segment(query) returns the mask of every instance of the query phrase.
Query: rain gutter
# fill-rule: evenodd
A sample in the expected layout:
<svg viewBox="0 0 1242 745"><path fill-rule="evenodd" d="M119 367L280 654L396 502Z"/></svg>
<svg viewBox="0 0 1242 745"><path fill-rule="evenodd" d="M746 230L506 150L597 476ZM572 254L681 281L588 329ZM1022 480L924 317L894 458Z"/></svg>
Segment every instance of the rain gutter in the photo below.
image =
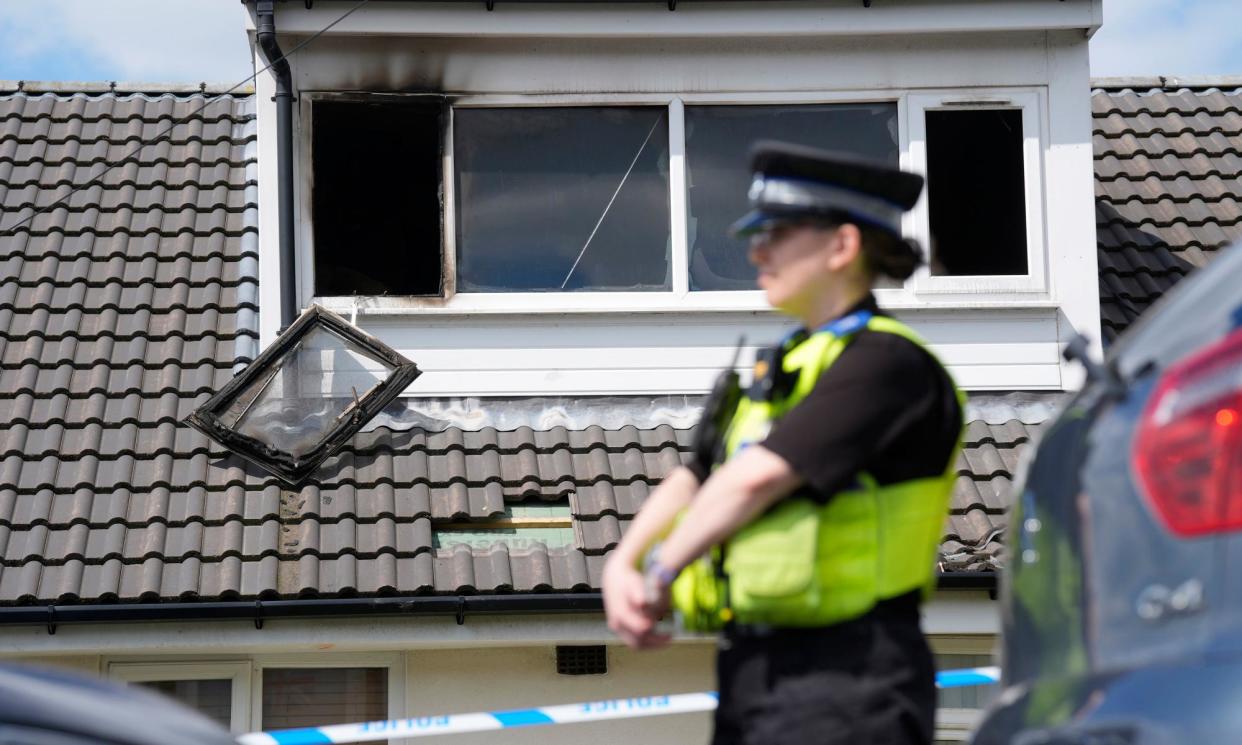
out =
<svg viewBox="0 0 1242 745"><path fill-rule="evenodd" d="M0 626L45 625L53 635L59 625L70 623L172 621L221 621L250 620L261 630L266 621L298 618L388 615L421 616L452 616L461 626L470 615L509 614L578 614L603 612L602 594L596 592L572 593L426 596L200 602L176 602L38 605L0 607ZM938 575L937 588L944 590L986 590L995 597L997 572L963 572Z"/></svg>
<svg viewBox="0 0 1242 745"><path fill-rule="evenodd" d="M87 605L74 604L0 607L0 626L44 624L53 635L59 625L69 623L172 621L215 621L250 620L261 630L266 621L292 618L388 615L453 616L461 626L468 615L514 613L546 614L590 613L603 611L602 595L598 593L563 593L551 594L434 596L196 602L120 603Z"/></svg>

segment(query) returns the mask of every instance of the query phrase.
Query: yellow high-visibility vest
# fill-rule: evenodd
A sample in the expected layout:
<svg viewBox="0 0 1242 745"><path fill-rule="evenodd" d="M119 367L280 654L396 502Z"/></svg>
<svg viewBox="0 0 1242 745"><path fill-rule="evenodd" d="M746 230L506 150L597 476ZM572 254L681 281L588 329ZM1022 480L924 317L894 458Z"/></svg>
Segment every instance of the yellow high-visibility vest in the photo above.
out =
<svg viewBox="0 0 1242 745"><path fill-rule="evenodd" d="M880 486L867 472L858 474L857 487L833 495L823 504L792 494L685 569L671 587L672 602L687 629L704 631L717 630L727 621L785 627L827 626L861 616L883 600L921 589L926 595L934 588L936 559L953 483L957 447L941 475ZM848 333L836 333L832 327L810 335L785 353L780 367L793 379L792 391L770 402L741 397L725 435L725 461L751 443L761 442L776 421L808 396L823 373L833 365L860 328L899 335L926 349L926 345L909 327L889 317L872 316ZM966 398L954 387L963 412Z"/></svg>

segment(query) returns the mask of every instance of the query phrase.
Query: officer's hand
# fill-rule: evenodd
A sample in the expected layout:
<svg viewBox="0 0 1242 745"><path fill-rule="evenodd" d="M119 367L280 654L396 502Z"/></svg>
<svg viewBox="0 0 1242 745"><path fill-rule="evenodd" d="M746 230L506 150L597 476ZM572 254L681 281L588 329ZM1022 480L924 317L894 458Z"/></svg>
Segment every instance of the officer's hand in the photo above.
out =
<svg viewBox="0 0 1242 745"><path fill-rule="evenodd" d="M632 565L610 558L603 572L603 587L605 610L609 628L620 637L627 646L636 649L647 649L662 646L669 641L669 635L655 631L658 616L654 617L645 611L648 605L643 575Z"/></svg>
<svg viewBox="0 0 1242 745"><path fill-rule="evenodd" d="M643 613L656 621L664 617L670 610L671 602L670 587L655 580L651 577L644 576L644 597L642 607Z"/></svg>

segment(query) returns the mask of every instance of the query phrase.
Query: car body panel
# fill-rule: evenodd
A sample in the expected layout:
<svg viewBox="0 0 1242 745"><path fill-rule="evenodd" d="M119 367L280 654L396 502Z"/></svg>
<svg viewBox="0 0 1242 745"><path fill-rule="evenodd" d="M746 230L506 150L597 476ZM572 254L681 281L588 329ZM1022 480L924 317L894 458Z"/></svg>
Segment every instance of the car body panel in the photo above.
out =
<svg viewBox="0 0 1242 745"><path fill-rule="evenodd" d="M976 733L972 745L1187 745L1191 743L1236 743L1242 724L1242 656L1221 657L1172 665L1151 665L1111 674L1042 679L1030 685L1010 688Z"/></svg>
<svg viewBox="0 0 1242 745"><path fill-rule="evenodd" d="M1181 538L1168 529L1139 481L1134 465L1134 442L1163 371L1242 328L1242 247L1223 250L1214 264L1184 280L1114 345L1105 362L1033 441L1014 484L1017 499L1010 513L1009 554L1001 588L1003 688L972 740L975 745L1115 745L1242 741L1242 530Z"/></svg>
<svg viewBox="0 0 1242 745"><path fill-rule="evenodd" d="M235 745L235 739L217 724L201 714L169 699L137 686L131 687L56 670L7 664L0 666L0 744L19 743L23 745Z"/></svg>

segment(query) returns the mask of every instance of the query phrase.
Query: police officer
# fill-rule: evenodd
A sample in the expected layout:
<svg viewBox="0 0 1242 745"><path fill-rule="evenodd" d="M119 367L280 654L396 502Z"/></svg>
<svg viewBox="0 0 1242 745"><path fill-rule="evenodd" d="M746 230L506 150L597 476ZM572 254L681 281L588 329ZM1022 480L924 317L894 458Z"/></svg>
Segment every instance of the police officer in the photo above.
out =
<svg viewBox="0 0 1242 745"><path fill-rule="evenodd" d="M935 694L933 661L919 625L919 604L933 586L935 558L953 481L952 467L961 434L963 401L950 377L913 331L880 310L870 289L880 276L906 280L922 260L917 245L901 238L900 220L922 193L923 177L859 158L777 143L763 143L753 152L752 210L732 230L751 239L749 255L770 305L801 322L801 328L757 358L753 383L742 392L725 377L707 404L692 462L671 472L649 498L604 568L604 596L609 625L629 646L648 649L669 641L655 626L672 602L690 629L723 631L717 661L720 700L712 743L895 745L932 743Z"/></svg>

